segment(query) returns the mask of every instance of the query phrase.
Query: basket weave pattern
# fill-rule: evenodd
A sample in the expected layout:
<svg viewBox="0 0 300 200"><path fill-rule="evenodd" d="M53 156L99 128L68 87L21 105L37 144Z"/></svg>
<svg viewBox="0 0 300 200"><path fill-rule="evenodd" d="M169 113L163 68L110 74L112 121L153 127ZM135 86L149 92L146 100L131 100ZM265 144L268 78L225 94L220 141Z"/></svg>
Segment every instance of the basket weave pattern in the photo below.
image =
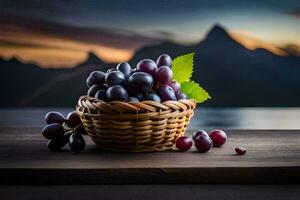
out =
<svg viewBox="0 0 300 200"><path fill-rule="evenodd" d="M178 137L182 136L184 133L190 120L194 113L194 109L196 106L196 102L192 100L167 101L162 103L152 101L134 102L124 102L118 101L110 102L106 102L82 95L78 101L77 110L80 116L84 126L88 134L95 143L102 149L116 151L142 152L157 151L163 151L172 148Z"/></svg>

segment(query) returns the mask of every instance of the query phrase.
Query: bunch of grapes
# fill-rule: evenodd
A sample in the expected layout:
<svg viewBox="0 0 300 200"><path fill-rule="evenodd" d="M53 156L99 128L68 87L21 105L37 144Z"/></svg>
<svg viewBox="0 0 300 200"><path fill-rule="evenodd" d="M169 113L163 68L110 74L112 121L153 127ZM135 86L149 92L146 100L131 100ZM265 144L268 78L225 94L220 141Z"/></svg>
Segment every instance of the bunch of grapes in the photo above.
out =
<svg viewBox="0 0 300 200"><path fill-rule="evenodd" d="M45 138L49 140L47 145L50 151L58 151L62 148L68 143L71 150L76 153L80 153L85 147L85 141L81 134L86 134L85 130L78 114L74 111L69 113L66 118L60 113L52 111L53 112L48 112L45 116L45 122L48 124L43 128L42 134Z"/></svg>
<svg viewBox="0 0 300 200"><path fill-rule="evenodd" d="M116 68L109 69L106 73L101 71L93 71L89 76L86 81L88 88L87 96L93 97L100 100L107 101L120 101L137 102L149 100L151 101L162 102L169 100L173 100L174 101L182 99L187 99L187 95L180 91L180 84L173 80L172 64L172 60L170 56L162 53L155 62L149 59L143 59L132 69L130 65L125 62L118 64Z"/></svg>

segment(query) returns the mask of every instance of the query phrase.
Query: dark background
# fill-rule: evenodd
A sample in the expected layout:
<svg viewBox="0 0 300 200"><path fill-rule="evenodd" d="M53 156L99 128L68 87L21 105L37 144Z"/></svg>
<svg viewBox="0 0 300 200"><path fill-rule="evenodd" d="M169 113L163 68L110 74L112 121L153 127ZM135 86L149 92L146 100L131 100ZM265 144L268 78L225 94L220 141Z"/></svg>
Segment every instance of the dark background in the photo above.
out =
<svg viewBox="0 0 300 200"><path fill-rule="evenodd" d="M0 107L33 106L75 106L79 96L86 93L85 79L92 70L105 70L122 61L128 61L133 68L139 60L143 58L156 59L161 53L166 53L174 57L186 53L195 52L194 73L192 78L208 91L212 98L201 106L260 106L269 107L300 106L300 3L296 1L177 1L80 1L73 0L59 1L18 0L12 1L0 0L0 82L1 96Z"/></svg>

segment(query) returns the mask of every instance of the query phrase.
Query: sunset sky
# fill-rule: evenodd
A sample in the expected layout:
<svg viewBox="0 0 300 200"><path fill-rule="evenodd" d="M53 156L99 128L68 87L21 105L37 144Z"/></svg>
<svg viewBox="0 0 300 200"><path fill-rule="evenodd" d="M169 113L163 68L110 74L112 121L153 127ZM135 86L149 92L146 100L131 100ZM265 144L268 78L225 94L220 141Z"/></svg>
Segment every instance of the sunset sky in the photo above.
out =
<svg viewBox="0 0 300 200"><path fill-rule="evenodd" d="M217 1L205 0L176 1L172 0L154 0L150 1L132 0L96 1L64 0L43 1L39 0L0 0L0 57L8 59L14 56L25 62L34 62L43 67L64 67L73 66L83 61L86 57L88 52L92 51L107 62L125 61L131 58L135 51L143 46L157 44L163 41L169 40L184 44L198 43L204 37L206 32L216 23L220 23L228 29L235 38L249 48L264 47L280 55L283 54L279 48L288 45L300 46L300 0L276 0L251 0L237 1L221 0Z"/></svg>

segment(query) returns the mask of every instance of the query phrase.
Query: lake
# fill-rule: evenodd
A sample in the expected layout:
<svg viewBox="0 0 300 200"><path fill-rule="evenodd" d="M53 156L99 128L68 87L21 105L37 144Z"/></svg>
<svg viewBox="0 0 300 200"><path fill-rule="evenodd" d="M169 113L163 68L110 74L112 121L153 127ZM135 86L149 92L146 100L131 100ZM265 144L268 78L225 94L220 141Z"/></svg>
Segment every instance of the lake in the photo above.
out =
<svg viewBox="0 0 300 200"><path fill-rule="evenodd" d="M206 130L218 128L223 129L290 129L300 129L300 107L295 108L197 108L195 112L195 117L193 117L190 126L193 129L204 129ZM44 126L44 114L51 110L61 111L64 115L73 109L71 108L1 108L0 111L2 117L0 119L0 126L9 126L13 125L18 126Z"/></svg>

